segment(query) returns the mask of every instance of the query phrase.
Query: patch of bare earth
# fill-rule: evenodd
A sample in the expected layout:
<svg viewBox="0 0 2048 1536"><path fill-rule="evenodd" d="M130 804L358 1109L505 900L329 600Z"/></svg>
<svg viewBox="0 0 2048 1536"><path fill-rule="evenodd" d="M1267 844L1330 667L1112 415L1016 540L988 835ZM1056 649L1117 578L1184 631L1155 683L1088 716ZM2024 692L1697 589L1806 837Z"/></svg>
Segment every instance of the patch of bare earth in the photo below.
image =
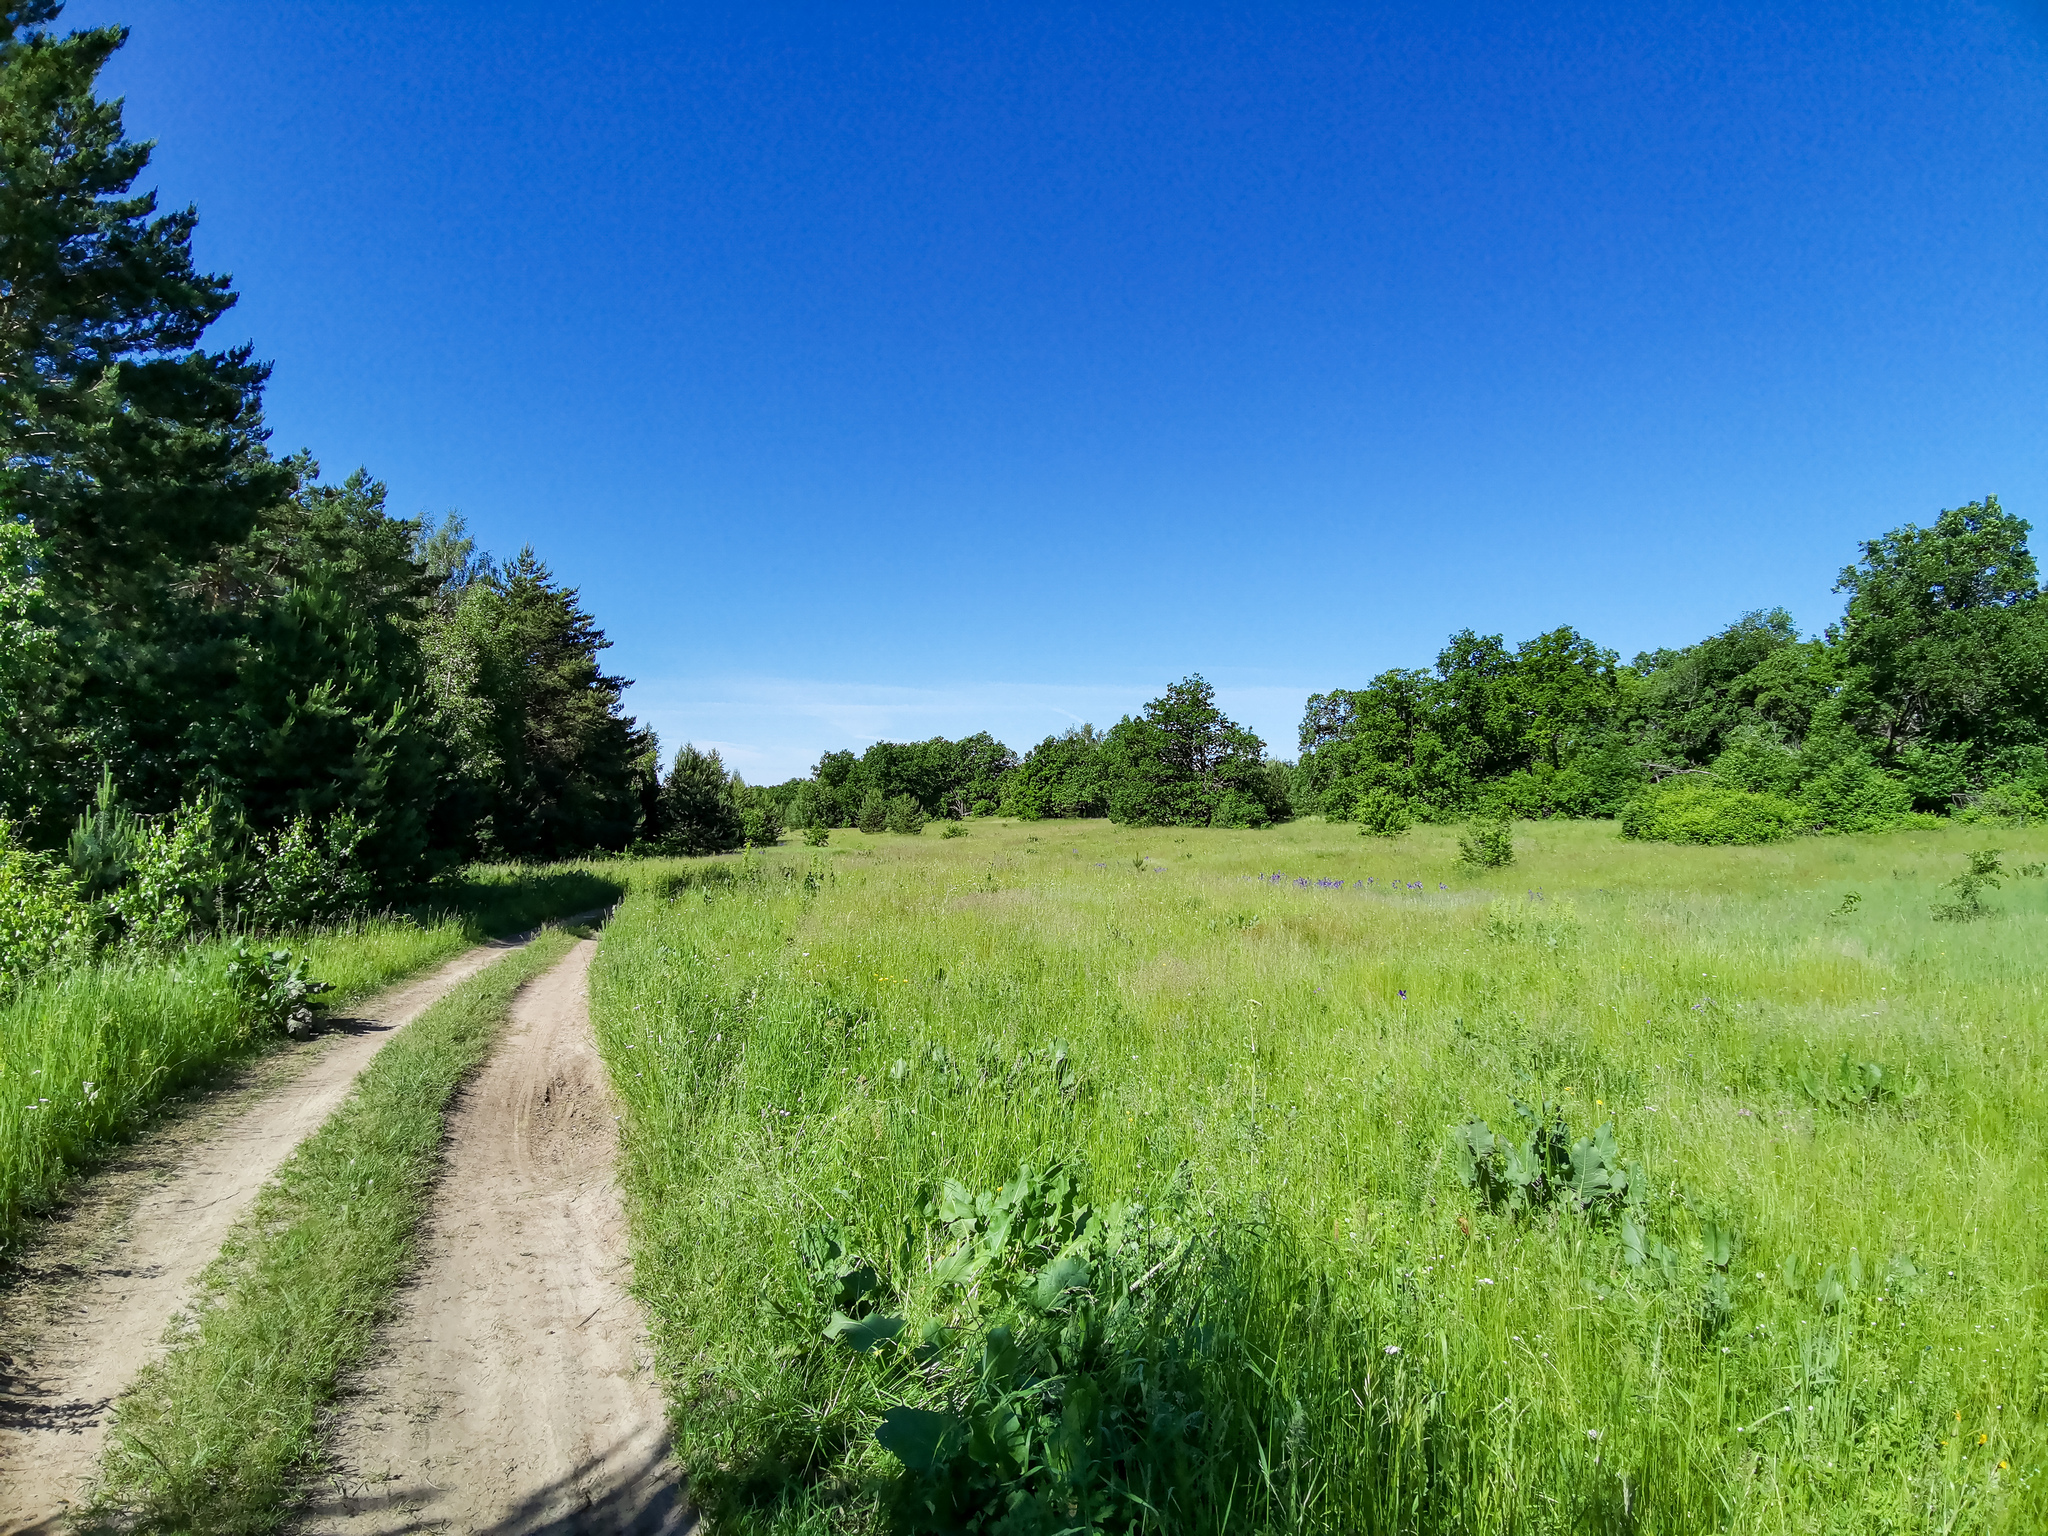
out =
<svg viewBox="0 0 2048 1536"><path fill-rule="evenodd" d="M297 1526L305 1536L384 1536L424 1531L526 1536L532 1533L682 1533L695 1525L672 1465L664 1406L638 1306L629 1293L626 1219L615 1179L617 1113L590 1030L585 979L594 944L587 941L521 993L492 1061L465 1090L450 1116L446 1166L422 1248L422 1264L378 1360L354 1385L330 1435L332 1472Z"/></svg>
<svg viewBox="0 0 2048 1536"><path fill-rule="evenodd" d="M453 987L517 945L507 941L476 947L416 981L390 990L331 1020L317 1039L257 1062L223 1090L201 1096L80 1186L72 1202L44 1225L0 1293L0 1534L55 1531L81 1498L99 1460L110 1403L161 1349L167 1327L188 1299L191 1283L287 1156L338 1107L359 1072L396 1032Z"/></svg>

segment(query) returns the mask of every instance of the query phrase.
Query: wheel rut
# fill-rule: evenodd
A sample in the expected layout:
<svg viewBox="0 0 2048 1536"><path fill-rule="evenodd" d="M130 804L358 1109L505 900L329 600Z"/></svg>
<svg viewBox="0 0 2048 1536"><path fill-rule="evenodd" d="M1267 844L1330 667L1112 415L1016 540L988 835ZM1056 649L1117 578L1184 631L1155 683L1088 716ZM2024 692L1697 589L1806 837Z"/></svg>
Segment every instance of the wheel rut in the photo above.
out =
<svg viewBox="0 0 2048 1536"><path fill-rule="evenodd" d="M162 1349L166 1329L189 1298L192 1283L280 1165L339 1106L359 1073L398 1030L462 981L524 942L521 938L482 945L333 1019L314 1043L258 1064L240 1082L131 1148L100 1175L86 1181L74 1202L33 1244L18 1281L0 1301L0 1534L56 1531L81 1499L99 1461L110 1404Z"/></svg>
<svg viewBox="0 0 2048 1536"><path fill-rule="evenodd" d="M388 1536L427 1531L489 1536L674 1536L695 1527L671 1460L665 1409L638 1305L630 1293L625 1214L616 1181L617 1114L590 1028L586 975L595 944L584 940L560 964L522 990L494 1056L451 1111L446 1166L422 1247L422 1262L377 1360L359 1377L331 1429L332 1474L295 1526L302 1536Z"/></svg>

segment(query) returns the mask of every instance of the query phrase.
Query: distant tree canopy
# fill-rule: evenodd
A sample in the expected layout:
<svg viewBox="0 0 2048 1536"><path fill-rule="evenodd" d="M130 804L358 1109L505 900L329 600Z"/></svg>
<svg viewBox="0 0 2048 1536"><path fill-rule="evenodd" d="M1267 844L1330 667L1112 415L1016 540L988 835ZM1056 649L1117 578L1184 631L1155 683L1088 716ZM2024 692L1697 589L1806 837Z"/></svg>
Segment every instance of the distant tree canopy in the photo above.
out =
<svg viewBox="0 0 2048 1536"><path fill-rule="evenodd" d="M1843 571L1837 590L1849 594L1845 617L1823 637L1802 641L1784 610L1751 613L1692 647L1639 654L1629 667L1566 627L1508 649L1499 636L1454 635L1432 671L1388 671L1361 690L1313 695L1303 718L1296 801L1337 818L1380 815L1439 821L1471 814L1620 815L1633 804L1644 808L1632 824L1655 826L1654 804L1679 804L1664 782L1706 776L1714 785L1687 788L1689 825L1711 812L1746 823L1859 831L1896 823L1912 812L1954 811L1987 794L2005 805L2048 804L2048 611L2025 540L2030 527L1988 498L1864 544L1861 562ZM1727 796L1775 796L1773 809L1738 804Z"/></svg>
<svg viewBox="0 0 2048 1536"><path fill-rule="evenodd" d="M310 456L272 457L260 409L267 369L245 348L208 350L201 339L235 301L228 277L200 272L192 261L193 209L159 214L153 194L135 190L151 147L125 138L119 103L96 98L97 76L126 36L118 27L54 35L55 3L27 0L0 10L0 733L0 818L32 843L55 849L108 783L124 814L159 815L202 801L252 846L293 822L345 824L352 855L381 891L398 890L470 856L548 857L632 843L654 801L653 740L621 711L624 682L601 671L602 631L529 549L501 569L477 552L457 519L433 530L387 512L384 487L362 471L328 485Z"/></svg>

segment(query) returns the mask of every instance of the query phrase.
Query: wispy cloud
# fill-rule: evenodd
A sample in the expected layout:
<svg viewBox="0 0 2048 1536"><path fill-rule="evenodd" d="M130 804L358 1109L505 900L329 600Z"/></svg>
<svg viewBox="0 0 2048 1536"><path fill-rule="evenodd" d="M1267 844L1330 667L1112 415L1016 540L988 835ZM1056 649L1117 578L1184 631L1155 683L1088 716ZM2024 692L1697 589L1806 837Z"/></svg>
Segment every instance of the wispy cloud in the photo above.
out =
<svg viewBox="0 0 2048 1536"><path fill-rule="evenodd" d="M932 687L768 677L642 678L629 695L628 708L658 732L666 756L686 741L717 748L727 763L758 783L805 775L825 751L862 748L875 741L964 736L984 729L1021 752L1051 734L1085 722L1106 727L1160 693L1159 684L967 683ZM1292 756L1295 731L1308 688L1264 685L1234 687L1218 683L1218 703L1225 711L1260 733L1277 755Z"/></svg>

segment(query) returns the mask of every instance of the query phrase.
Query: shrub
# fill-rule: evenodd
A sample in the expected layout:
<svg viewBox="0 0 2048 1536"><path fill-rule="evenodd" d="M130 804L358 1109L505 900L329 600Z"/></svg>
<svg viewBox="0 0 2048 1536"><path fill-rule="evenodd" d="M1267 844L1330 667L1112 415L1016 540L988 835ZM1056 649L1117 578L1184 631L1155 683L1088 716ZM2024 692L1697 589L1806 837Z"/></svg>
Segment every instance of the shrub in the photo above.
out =
<svg viewBox="0 0 2048 1536"><path fill-rule="evenodd" d="M1512 864L1515 858L1510 827L1506 820L1474 819L1459 837L1460 858L1464 863L1481 868L1498 868Z"/></svg>
<svg viewBox="0 0 2048 1536"><path fill-rule="evenodd" d="M855 824L859 831L872 835L886 830L888 813L887 805L879 789L869 789L862 799L855 820Z"/></svg>
<svg viewBox="0 0 2048 1536"><path fill-rule="evenodd" d="M828 828L820 825L812 825L804 829L803 840L805 846L815 848L828 846L830 833Z"/></svg>
<svg viewBox="0 0 2048 1536"><path fill-rule="evenodd" d="M941 836L945 838L958 838L968 835L965 825L960 820L950 820L945 823Z"/></svg>
<svg viewBox="0 0 2048 1536"><path fill-rule="evenodd" d="M1946 888L1956 892L1953 901L1935 904L1932 909L1933 916L1940 921L1967 921L1986 915L1989 910L1982 903L1980 893L1984 888L1997 889L2002 887L2001 849L1986 849L1970 852L1968 868L1946 883Z"/></svg>
<svg viewBox="0 0 2048 1536"><path fill-rule="evenodd" d="M741 810L741 826L744 842L750 847L770 847L779 843L783 830L781 811L774 801L756 792L751 791L746 794Z"/></svg>
<svg viewBox="0 0 2048 1536"><path fill-rule="evenodd" d="M307 816L296 816L285 828L258 841L250 875L240 891L240 914L255 927L270 930L332 920L362 908L372 892L372 879L355 855L370 830L350 812L341 812L319 829Z"/></svg>
<svg viewBox="0 0 2048 1536"><path fill-rule="evenodd" d="M907 794L899 794L887 802L884 820L885 827L889 832L916 836L922 832L926 819L923 810L915 798Z"/></svg>
<svg viewBox="0 0 2048 1536"><path fill-rule="evenodd" d="M1354 815L1360 826L1361 836L1394 837L1408 830L1414 819L1413 807L1406 798L1393 791L1385 789L1372 789L1360 793L1355 802Z"/></svg>
<svg viewBox="0 0 2048 1536"><path fill-rule="evenodd" d="M15 843L9 823L0 820L0 998L29 977L90 954L100 925L92 908L82 900L72 873L49 858L22 849Z"/></svg>
<svg viewBox="0 0 2048 1536"><path fill-rule="evenodd" d="M2024 827L2048 820L2048 798L2033 784L2018 780L2007 781L1988 785L1974 797L1964 814L1965 820L1986 822L1993 826Z"/></svg>
<svg viewBox="0 0 2048 1536"><path fill-rule="evenodd" d="M1781 796L1722 785L1708 774L1691 774L1669 778L1644 789L1623 809L1621 832L1625 838L1697 844L1761 844L1779 840L1811 825L1811 813Z"/></svg>
<svg viewBox="0 0 2048 1536"><path fill-rule="evenodd" d="M1841 760L1803 785L1798 798L1814 827L1843 832L1866 832L1883 830L1899 825L1911 813L1913 796L1909 787L1867 761Z"/></svg>

